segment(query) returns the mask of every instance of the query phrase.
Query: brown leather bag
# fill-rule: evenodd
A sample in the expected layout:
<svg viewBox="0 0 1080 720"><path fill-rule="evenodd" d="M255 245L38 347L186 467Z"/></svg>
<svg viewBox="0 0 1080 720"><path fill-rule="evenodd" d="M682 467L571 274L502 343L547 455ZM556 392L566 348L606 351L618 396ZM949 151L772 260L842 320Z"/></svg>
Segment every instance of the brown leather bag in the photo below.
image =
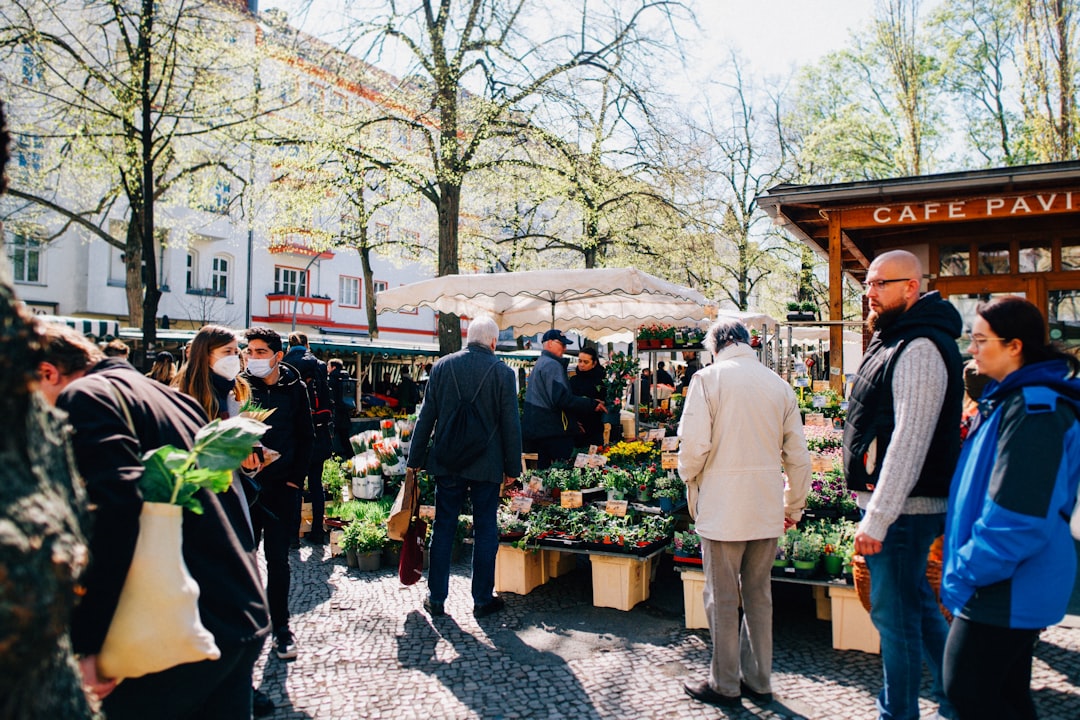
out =
<svg viewBox="0 0 1080 720"><path fill-rule="evenodd" d="M399 561L399 579L402 584L407 586L415 584L423 575L424 550L427 533L427 523L417 517L410 525L405 535Z"/></svg>
<svg viewBox="0 0 1080 720"><path fill-rule="evenodd" d="M416 468L408 468L404 480L393 505L387 523L387 535L391 540L404 541L413 518L418 511L420 494Z"/></svg>

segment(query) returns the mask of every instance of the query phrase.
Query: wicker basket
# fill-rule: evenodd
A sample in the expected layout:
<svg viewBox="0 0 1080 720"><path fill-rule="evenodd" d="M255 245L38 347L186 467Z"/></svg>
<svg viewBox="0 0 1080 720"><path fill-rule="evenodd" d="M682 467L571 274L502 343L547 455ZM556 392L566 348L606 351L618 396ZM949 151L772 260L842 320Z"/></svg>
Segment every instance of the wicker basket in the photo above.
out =
<svg viewBox="0 0 1080 720"><path fill-rule="evenodd" d="M855 588L859 599L864 608L870 613L871 607L870 593L871 585L871 578L869 569L863 556L855 555L852 562ZM942 574L942 562L932 554L928 557L926 575L929 584L933 591L941 612L946 621L952 623L952 614L940 603L940 589Z"/></svg>

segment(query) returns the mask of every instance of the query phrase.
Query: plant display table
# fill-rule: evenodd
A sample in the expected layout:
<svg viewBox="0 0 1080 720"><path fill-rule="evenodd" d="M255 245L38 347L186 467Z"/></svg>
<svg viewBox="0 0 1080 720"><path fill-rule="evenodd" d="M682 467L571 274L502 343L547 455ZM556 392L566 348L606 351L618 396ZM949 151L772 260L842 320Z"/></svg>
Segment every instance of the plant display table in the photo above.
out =
<svg viewBox="0 0 1080 720"><path fill-rule="evenodd" d="M593 606L606 607L627 611L650 596L650 584L656 568L656 558L664 551L666 544L659 545L646 554L628 554L580 548L520 550L509 543L500 543L496 564L496 591L526 594L549 580L571 571L576 563L574 555L587 555L592 569L593 593Z"/></svg>
<svg viewBox="0 0 1080 720"><path fill-rule="evenodd" d="M859 600L854 587L840 581L813 580L773 576L773 582L786 583L810 586L816 603L817 619L832 621L833 648L839 650L858 650L873 654L880 653L880 637L867 612ZM702 570L686 566L675 566L681 574L684 585L685 628L691 629L708 627L703 604L704 574Z"/></svg>

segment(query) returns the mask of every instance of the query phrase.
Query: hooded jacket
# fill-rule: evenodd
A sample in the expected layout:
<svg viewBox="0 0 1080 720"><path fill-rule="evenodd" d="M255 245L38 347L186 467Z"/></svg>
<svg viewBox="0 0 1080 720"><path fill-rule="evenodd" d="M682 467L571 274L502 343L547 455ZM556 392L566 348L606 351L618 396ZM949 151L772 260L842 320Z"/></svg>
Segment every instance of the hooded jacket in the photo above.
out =
<svg viewBox="0 0 1080 720"><path fill-rule="evenodd" d="M300 486L306 476L313 443L313 430L306 389L297 371L283 361L278 364L279 374L278 382L270 386L262 379L244 372L244 377L250 385L254 402L264 409L275 409L266 421L270 428L262 439L263 446L280 453L280 457L262 469L255 477L265 492L272 492L288 483Z"/></svg>
<svg viewBox="0 0 1080 720"><path fill-rule="evenodd" d="M605 369L598 362L589 370L578 370L574 376L569 378L571 392L575 395L589 398L595 401L605 401L604 381L606 373ZM584 439L586 444L603 444L603 434L604 416L600 413L595 413L595 402L588 412L576 414L576 418L581 424L584 429Z"/></svg>
<svg viewBox="0 0 1080 720"><path fill-rule="evenodd" d="M1066 379L1068 368L1064 361L1054 360L1026 365L986 388L980 406L983 419L965 443L952 484L947 515L941 601L954 615L976 622L1015 629L1038 629L1059 622L1065 615L1076 574L1077 558L1069 523L1080 480L1080 379Z"/></svg>

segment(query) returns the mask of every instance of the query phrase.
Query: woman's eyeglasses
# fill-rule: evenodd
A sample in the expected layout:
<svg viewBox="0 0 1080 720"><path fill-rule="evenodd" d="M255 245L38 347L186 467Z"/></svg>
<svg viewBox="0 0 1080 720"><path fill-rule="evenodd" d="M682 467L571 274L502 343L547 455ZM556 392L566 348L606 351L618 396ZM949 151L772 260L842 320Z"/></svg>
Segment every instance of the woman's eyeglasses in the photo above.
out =
<svg viewBox="0 0 1080 720"><path fill-rule="evenodd" d="M963 335L961 339L965 344L972 345L980 349L988 342L994 341L1009 342L1010 339L998 337L989 337L981 335L973 335L969 333Z"/></svg>

